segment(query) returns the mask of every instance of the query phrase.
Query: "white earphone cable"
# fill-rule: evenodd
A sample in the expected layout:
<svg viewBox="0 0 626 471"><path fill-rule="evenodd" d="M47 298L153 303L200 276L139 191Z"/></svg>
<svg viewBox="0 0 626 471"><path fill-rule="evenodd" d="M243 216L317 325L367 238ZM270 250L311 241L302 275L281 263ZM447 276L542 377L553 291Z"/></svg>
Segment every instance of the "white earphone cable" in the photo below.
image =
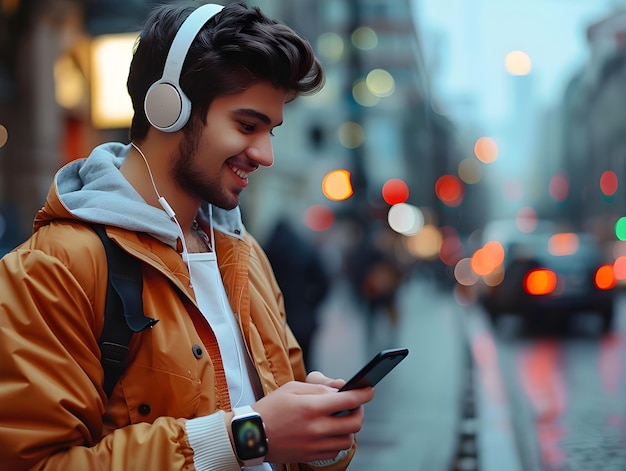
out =
<svg viewBox="0 0 626 471"><path fill-rule="evenodd" d="M155 182L149 163L142 150L133 142L131 142L132 147L135 148L142 158L146 166L151 182L159 203L163 209L177 226L180 232L183 247L182 258L190 273L190 287L191 285L191 265L189 262L188 252L183 231L177 219L174 211L164 197L160 195Z"/></svg>

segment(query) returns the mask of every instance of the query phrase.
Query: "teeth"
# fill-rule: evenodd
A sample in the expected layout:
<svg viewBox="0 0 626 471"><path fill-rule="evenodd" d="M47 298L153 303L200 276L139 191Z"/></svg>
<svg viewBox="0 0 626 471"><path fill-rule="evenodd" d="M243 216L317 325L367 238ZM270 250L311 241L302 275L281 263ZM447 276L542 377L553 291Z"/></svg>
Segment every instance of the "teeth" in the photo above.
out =
<svg viewBox="0 0 626 471"><path fill-rule="evenodd" d="M235 167L231 167L231 168L235 174L236 173L239 177L243 179L247 179L249 174L249 172L246 172L239 168Z"/></svg>

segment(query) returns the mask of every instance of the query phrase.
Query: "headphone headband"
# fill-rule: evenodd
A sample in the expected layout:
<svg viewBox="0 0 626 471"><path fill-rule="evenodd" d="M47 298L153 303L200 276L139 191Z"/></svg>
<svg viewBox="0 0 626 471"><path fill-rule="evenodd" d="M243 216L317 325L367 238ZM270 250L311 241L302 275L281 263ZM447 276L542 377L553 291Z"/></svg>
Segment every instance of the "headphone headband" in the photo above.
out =
<svg viewBox="0 0 626 471"><path fill-rule="evenodd" d="M188 121L191 111L191 103L180 87L179 81L183 65L189 49L200 30L210 19L222 10L223 6L215 4L207 4L201 6L192 12L182 24L173 41L167 56L162 77L151 85L146 94L144 101L144 110L147 118L151 125L162 132L174 132L180 130Z"/></svg>

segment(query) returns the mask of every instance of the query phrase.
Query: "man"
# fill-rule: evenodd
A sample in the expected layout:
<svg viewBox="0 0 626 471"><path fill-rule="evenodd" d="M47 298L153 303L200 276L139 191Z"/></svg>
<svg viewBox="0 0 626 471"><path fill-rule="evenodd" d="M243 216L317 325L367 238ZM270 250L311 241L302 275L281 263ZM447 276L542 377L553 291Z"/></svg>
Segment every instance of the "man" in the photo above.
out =
<svg viewBox="0 0 626 471"><path fill-rule="evenodd" d="M286 323L282 296L265 255L242 225L238 203L250 175L261 166L273 165L271 131L283 122L283 105L302 93L318 91L324 76L309 44L289 28L266 18L260 11L238 3L224 6L173 3L154 10L140 36L129 73L128 88L135 112L130 131L131 144L109 143L97 147L86 160L75 161L57 172L45 205L36 216L32 237L0 261L0 461L4 469L229 470L251 465L260 470L345 470L355 451L354 435L363 423L363 404L373 399L373 388L337 393L343 383L314 372L306 376L300 348ZM98 341L103 325L108 265L103 247L89 223L104 224L111 240L142 262L144 314L159 322L133 337L129 363L109 398L105 393ZM335 416L335 411L352 410L348 416Z"/></svg>

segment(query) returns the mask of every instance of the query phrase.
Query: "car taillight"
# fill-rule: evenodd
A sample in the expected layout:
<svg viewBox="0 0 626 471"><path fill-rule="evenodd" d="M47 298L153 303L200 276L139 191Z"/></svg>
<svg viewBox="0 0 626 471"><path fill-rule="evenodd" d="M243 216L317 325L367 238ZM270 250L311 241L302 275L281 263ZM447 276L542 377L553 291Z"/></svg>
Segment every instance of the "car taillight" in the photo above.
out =
<svg viewBox="0 0 626 471"><path fill-rule="evenodd" d="M557 275L551 270L543 268L537 268L539 269L534 269L528 272L524 278L523 285L525 292L531 295L547 295L551 293L555 290L557 283Z"/></svg>
<svg viewBox="0 0 626 471"><path fill-rule="evenodd" d="M613 268L611 264L606 264L599 267L596 271L594 279L595 286L599 289L604 290L608 290L614 288L616 285L616 280Z"/></svg>

